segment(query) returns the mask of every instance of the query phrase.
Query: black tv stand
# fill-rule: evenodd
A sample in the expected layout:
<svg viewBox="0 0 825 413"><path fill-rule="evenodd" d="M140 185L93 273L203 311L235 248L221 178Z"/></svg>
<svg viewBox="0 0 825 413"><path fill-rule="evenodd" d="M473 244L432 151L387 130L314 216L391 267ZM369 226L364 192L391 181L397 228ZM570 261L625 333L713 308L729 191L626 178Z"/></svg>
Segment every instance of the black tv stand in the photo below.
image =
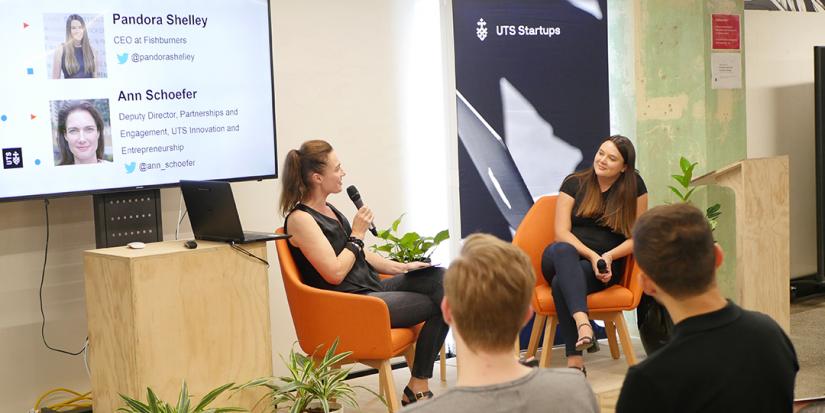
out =
<svg viewBox="0 0 825 413"><path fill-rule="evenodd" d="M102 248L126 245L130 242L137 241L146 243L163 241L162 230L160 189L146 189L133 191L98 194L93 196L96 243L97 248Z"/></svg>

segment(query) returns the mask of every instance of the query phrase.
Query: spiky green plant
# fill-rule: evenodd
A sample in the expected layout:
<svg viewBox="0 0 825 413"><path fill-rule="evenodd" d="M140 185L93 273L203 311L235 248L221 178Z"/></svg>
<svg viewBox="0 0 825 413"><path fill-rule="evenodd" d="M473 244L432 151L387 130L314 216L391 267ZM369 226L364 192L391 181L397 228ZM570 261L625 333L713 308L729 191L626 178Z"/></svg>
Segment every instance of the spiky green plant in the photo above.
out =
<svg viewBox="0 0 825 413"><path fill-rule="evenodd" d="M690 203L690 198L693 193L699 186L690 187L694 168L699 164L691 162L682 156L679 163L682 174L680 175L672 174L672 178L679 184L679 188L669 184L668 188L678 197L681 202ZM721 205L717 203L706 209L706 217L712 230L715 230L718 224L717 218L721 215Z"/></svg>
<svg viewBox="0 0 825 413"><path fill-rule="evenodd" d="M209 405L221 394L228 389L232 387L235 383L228 383L214 389L209 392L192 408L187 385L183 380L177 403L173 405L159 399L151 388L147 387L147 402L145 403L121 394L120 395L126 405L117 409L118 412L135 413L217 413L240 412L246 412L246 409L235 407L230 407L210 408Z"/></svg>
<svg viewBox="0 0 825 413"><path fill-rule="evenodd" d="M280 407L289 406L289 413L299 413L308 411L310 404L316 400L324 413L329 413L331 408L330 400L336 400L352 407L359 407L354 393L356 388L367 390L385 403L384 398L364 386L352 385L345 381L350 370L336 367L353 353L349 351L336 354L338 342L337 337L322 358L318 360L311 356L306 356L292 349L287 359L281 357L289 372L289 376L259 378L237 387L236 390L258 387L265 387L270 391L258 403L269 398L273 411Z"/></svg>
<svg viewBox="0 0 825 413"><path fill-rule="evenodd" d="M422 236L415 232L409 232L402 235L397 233L399 225L404 215L403 213L400 217L393 222L390 228L380 231L376 236L386 242L382 245L375 245L370 248L374 251L384 253L389 259L404 263L418 261L429 262L432 254L437 246L442 242L449 238L449 231L445 229L437 234L433 237Z"/></svg>

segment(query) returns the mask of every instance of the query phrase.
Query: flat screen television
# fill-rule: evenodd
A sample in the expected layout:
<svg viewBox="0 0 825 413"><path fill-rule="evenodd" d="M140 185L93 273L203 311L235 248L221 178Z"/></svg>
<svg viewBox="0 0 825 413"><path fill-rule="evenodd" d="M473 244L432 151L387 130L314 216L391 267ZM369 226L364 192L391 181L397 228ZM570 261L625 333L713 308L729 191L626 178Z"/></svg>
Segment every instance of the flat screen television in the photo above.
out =
<svg viewBox="0 0 825 413"><path fill-rule="evenodd" d="M125 1L0 0L0 38L4 39L0 69L0 149L2 153L0 173L0 201L174 186L181 180L247 180L277 177L270 10L268 0L171 0Z"/></svg>
<svg viewBox="0 0 825 413"><path fill-rule="evenodd" d="M817 215L817 279L821 282L825 282L825 235L825 46L814 46L815 95L815 155Z"/></svg>

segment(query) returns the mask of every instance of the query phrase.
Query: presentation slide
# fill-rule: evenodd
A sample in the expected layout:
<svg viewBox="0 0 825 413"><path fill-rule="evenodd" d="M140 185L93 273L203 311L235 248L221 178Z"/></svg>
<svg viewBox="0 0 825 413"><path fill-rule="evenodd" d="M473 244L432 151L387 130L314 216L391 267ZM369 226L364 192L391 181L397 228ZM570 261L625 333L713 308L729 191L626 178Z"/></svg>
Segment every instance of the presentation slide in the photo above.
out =
<svg viewBox="0 0 825 413"><path fill-rule="evenodd" d="M277 169L269 6L267 0L141 1L0 1L5 6L0 17L0 38L4 39L0 69L0 147L3 156L0 171L0 201L16 199L171 185L182 179L207 180L233 180L275 177Z"/></svg>

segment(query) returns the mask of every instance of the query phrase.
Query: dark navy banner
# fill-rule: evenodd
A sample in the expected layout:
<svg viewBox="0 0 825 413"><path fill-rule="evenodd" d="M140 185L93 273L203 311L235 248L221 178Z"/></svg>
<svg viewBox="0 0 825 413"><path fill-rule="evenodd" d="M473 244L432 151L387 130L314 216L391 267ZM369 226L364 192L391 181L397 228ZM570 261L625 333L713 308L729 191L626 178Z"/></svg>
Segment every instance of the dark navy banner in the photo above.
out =
<svg viewBox="0 0 825 413"><path fill-rule="evenodd" d="M564 177L575 170L589 166L600 142L610 132L607 43L607 9L605 0L575 0L565 1L543 0L453 0L459 147L459 176L462 237L474 232L488 232L508 241L535 198L557 192Z"/></svg>

